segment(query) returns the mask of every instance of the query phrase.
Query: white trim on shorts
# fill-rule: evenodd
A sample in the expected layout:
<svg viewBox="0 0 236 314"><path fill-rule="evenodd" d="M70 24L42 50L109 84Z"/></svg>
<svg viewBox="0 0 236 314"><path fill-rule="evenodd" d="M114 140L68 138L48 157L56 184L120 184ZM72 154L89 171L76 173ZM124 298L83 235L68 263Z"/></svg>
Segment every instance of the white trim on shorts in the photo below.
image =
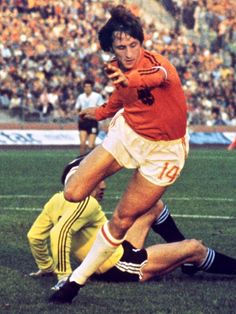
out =
<svg viewBox="0 0 236 314"><path fill-rule="evenodd" d="M137 275L139 276L139 280L141 280L143 276L142 269L146 264L147 264L148 260L146 260L141 263L142 264L138 264L122 261L120 261L116 263L115 267L121 271L124 272L132 274Z"/></svg>

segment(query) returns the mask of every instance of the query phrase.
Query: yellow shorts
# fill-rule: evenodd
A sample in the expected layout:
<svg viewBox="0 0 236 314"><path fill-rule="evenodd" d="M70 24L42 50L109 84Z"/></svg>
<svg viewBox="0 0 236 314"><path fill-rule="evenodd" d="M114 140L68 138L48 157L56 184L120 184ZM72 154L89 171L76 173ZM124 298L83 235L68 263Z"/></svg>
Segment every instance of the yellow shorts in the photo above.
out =
<svg viewBox="0 0 236 314"><path fill-rule="evenodd" d="M176 180L184 166L189 150L189 141L187 132L183 138L171 141L152 141L145 138L133 131L126 122L120 110L114 117L111 122L107 136L103 141L102 145L108 152L112 154L118 163L122 166L129 169L138 169L141 175L154 184L160 186L167 186L172 184Z"/></svg>

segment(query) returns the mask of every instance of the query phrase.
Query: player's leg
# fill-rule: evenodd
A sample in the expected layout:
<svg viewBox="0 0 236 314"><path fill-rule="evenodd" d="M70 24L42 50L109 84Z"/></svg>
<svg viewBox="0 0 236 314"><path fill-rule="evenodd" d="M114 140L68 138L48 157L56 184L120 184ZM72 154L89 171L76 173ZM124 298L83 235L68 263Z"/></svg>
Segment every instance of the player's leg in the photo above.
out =
<svg viewBox="0 0 236 314"><path fill-rule="evenodd" d="M177 226L173 218L170 213L168 208L166 204L164 204L162 200L159 200L147 213L138 218L132 226L128 231L126 239L133 245L137 248L142 248L144 244L146 238L151 228L154 232L159 234L166 242L170 243L184 240L185 238Z"/></svg>
<svg viewBox="0 0 236 314"><path fill-rule="evenodd" d="M145 214L148 210L165 191L165 187L160 187L155 185L147 180L137 171L136 171L130 181L125 192L117 206L111 219L108 223L104 225L98 234L93 246L83 262L73 273L70 279L82 285L96 270L116 249L123 241L128 230L139 216Z"/></svg>
<svg viewBox="0 0 236 314"><path fill-rule="evenodd" d="M218 252L211 248L206 247L202 242L194 239L190 240L186 240L178 242L166 244L161 244L152 246L146 249L148 254L148 262L142 270L143 274L142 282L156 276L163 275L175 269L180 265L189 263L195 266L199 271L203 271L209 273L219 274L236 275L236 259L226 255Z"/></svg>
<svg viewBox="0 0 236 314"><path fill-rule="evenodd" d="M185 240L178 242L171 243L165 244L159 244L151 246L146 249L148 254L148 263L142 268L143 276L141 281L145 281L153 277L163 275L172 271L181 265L187 262L197 264L195 265L200 265L207 255L207 248L199 241L193 239L191 240Z"/></svg>
<svg viewBox="0 0 236 314"><path fill-rule="evenodd" d="M169 210L167 205L162 202L160 199L156 205L159 209L159 215L157 215L151 227L152 227L153 231L159 234L165 241L169 243L174 242L181 241L185 239L185 237L179 229L176 224Z"/></svg>
<svg viewBox="0 0 236 314"><path fill-rule="evenodd" d="M161 236L166 242L170 243L184 240L186 238L185 237L176 224L166 204L164 204L161 200L158 202L158 206L160 209L162 208L161 212L156 218L151 227L153 231ZM182 272L188 275L194 275L198 270L193 264L187 263L188 264L183 264L181 267Z"/></svg>
<svg viewBox="0 0 236 314"><path fill-rule="evenodd" d="M94 149L95 145L95 143L97 135L94 133L92 133L88 135L88 148L90 152L92 149Z"/></svg>
<svg viewBox="0 0 236 314"><path fill-rule="evenodd" d="M178 228L167 207L162 200L159 200L146 214L139 217L128 231L127 234L126 240L130 242L134 247L139 248L143 248L147 236L151 228L163 238L166 242L170 243L184 240L185 238L184 236ZM183 273L193 276L199 269L192 264L189 263L181 265L181 269Z"/></svg>
<svg viewBox="0 0 236 314"><path fill-rule="evenodd" d="M162 207L159 206L159 201L156 206L154 206L145 214L139 217L129 229L126 235L126 240L134 246L135 248L140 249L144 247L145 241L148 235L152 225L155 220L158 215L159 217L161 210L162 212Z"/></svg>
<svg viewBox="0 0 236 314"><path fill-rule="evenodd" d="M209 248L208 247L207 255L200 265L198 265L198 269L209 273L219 274L223 274L236 275L236 259L229 256L216 251L216 250Z"/></svg>
<svg viewBox="0 0 236 314"><path fill-rule="evenodd" d="M98 145L95 149L88 154L80 164L79 168L76 171L68 180L65 186L64 191L65 198L69 201L76 202L82 201L86 197L91 194L91 193L100 181L101 181L105 178L120 170L122 168L116 161L112 155L101 146L103 145Z"/></svg>
<svg viewBox="0 0 236 314"><path fill-rule="evenodd" d="M95 147L95 143L98 133L98 122L95 120L90 120L90 127L88 137L88 148L90 152Z"/></svg>
<svg viewBox="0 0 236 314"><path fill-rule="evenodd" d="M166 188L155 185L146 179L136 170L128 185L126 190L116 208L112 217L112 219L101 228L91 249L86 257L79 267L74 270L67 283L61 289L51 296L50 301L62 303L67 302L71 302L72 300L77 294L80 288L102 263L112 255L116 249L124 240L127 231L138 217L146 213L156 202L156 200L160 198L164 192Z"/></svg>
<svg viewBox="0 0 236 314"><path fill-rule="evenodd" d="M139 171L135 171L128 185L117 206L112 217L109 222L109 232L117 239L123 238L128 230L139 217L145 214L156 204L157 200L161 198L167 187L163 186L159 186L154 184L141 175Z"/></svg>
<svg viewBox="0 0 236 314"><path fill-rule="evenodd" d="M86 153L87 151L87 144L88 134L86 130L81 130L83 129L79 130L80 146L80 155L82 155Z"/></svg>

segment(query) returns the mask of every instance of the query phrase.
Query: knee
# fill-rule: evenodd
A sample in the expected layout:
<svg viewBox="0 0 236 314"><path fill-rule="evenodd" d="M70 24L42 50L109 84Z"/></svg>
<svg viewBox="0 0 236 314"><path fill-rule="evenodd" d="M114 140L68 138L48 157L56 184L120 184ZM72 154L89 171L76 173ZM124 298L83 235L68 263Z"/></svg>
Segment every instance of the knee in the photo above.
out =
<svg viewBox="0 0 236 314"><path fill-rule="evenodd" d="M110 225L112 229L117 231L117 236L119 233L119 238L121 235L121 237L125 236L125 235L128 230L133 224L135 220L133 217L126 216L122 216L116 213L114 213L113 216L110 221Z"/></svg>
<svg viewBox="0 0 236 314"><path fill-rule="evenodd" d="M194 260L200 260L203 258L201 257L205 255L207 249L206 248L202 243L201 241L194 239L190 239L188 240L184 240L184 242L189 253L191 255L196 259Z"/></svg>
<svg viewBox="0 0 236 314"><path fill-rule="evenodd" d="M83 200L86 196L82 195L82 193L80 193L80 191L77 187L76 194L74 189L67 185L64 188L64 196L65 200L69 201L70 202L79 202Z"/></svg>

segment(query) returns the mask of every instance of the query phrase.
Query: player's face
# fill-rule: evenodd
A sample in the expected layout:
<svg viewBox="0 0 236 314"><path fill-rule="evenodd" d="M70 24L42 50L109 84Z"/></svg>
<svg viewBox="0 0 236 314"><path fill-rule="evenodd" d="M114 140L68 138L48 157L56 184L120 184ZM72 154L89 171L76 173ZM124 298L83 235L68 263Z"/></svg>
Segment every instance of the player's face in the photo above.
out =
<svg viewBox="0 0 236 314"><path fill-rule="evenodd" d="M92 85L91 84L87 84L87 82L84 86L84 91L86 95L90 95L92 91Z"/></svg>
<svg viewBox="0 0 236 314"><path fill-rule="evenodd" d="M113 51L116 57L123 68L127 70L130 70L135 67L139 60L141 55L141 45L139 41L128 34L121 32L115 32L113 36L114 36L113 44L112 45Z"/></svg>
<svg viewBox="0 0 236 314"><path fill-rule="evenodd" d="M104 180L102 180L96 187L91 194L91 195L99 201L103 201L102 200L104 196L104 193L106 188L106 184Z"/></svg>

